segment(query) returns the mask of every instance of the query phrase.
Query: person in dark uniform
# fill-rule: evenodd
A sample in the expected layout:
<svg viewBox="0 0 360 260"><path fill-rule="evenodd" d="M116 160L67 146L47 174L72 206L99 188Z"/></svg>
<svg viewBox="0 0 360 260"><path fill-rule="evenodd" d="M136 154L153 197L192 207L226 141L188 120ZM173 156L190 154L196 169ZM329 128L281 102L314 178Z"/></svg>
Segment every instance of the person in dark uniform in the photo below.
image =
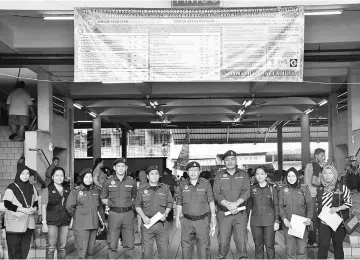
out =
<svg viewBox="0 0 360 260"><path fill-rule="evenodd" d="M134 179L126 174L127 170L127 163L125 158L117 158L112 165L116 173L114 176L104 181L101 193L101 199L105 205L109 206L110 210L108 221L110 237L109 259L113 259L117 257L119 236L121 231L123 242L123 246L125 250L124 255L125 258L132 258L134 247L134 227L133 223L134 219L133 205L137 194L137 185Z"/></svg>
<svg viewBox="0 0 360 260"><path fill-rule="evenodd" d="M189 174L189 179L182 182L179 187L179 192L177 201L176 220L176 227L182 229L181 234L182 258L185 259L191 259L194 251L194 245L196 244L198 256L198 259L206 259L210 257L209 253L210 251L210 230L215 230L216 222L215 206L214 201L212 188L210 183L207 179L199 178L200 170L200 166L198 162L191 162L185 167ZM183 214L183 222L180 221L180 215ZM211 219L209 224L209 215L211 211Z"/></svg>
<svg viewBox="0 0 360 260"><path fill-rule="evenodd" d="M169 187L172 197L174 197L175 193L176 182L175 178L172 174L172 172L170 169L166 168L164 172L164 175L160 178L160 182L165 184ZM167 220L168 222L172 222L174 218L174 211L172 208L170 212L168 215Z"/></svg>
<svg viewBox="0 0 360 260"><path fill-rule="evenodd" d="M46 259L54 259L55 250L57 249L57 259L65 259L66 255L65 247L67 242L68 232L71 217L67 211L65 206L71 190L70 190L69 186L63 186L65 178L65 172L63 168L59 167L55 167L52 171L50 175L51 180L46 188L43 190L41 202L42 206L42 231L47 234Z"/></svg>
<svg viewBox="0 0 360 260"><path fill-rule="evenodd" d="M255 259L264 259L264 243L266 248L267 259L275 259L275 233L279 228L279 217L278 194L277 190L273 186L266 181L267 175L266 169L259 165L255 170L255 177L257 181L257 184L251 186L251 195L247 205L252 212L250 221L251 231L255 245Z"/></svg>
<svg viewBox="0 0 360 260"><path fill-rule="evenodd" d="M100 198L100 190L93 185L92 170L89 168L80 172L80 176L82 180L82 184L76 187L71 191L66 203L66 209L73 218L73 223L72 227L74 234L76 247L78 252L78 259L84 259L88 256L92 256L95 244L97 232L99 228L104 229L104 213ZM103 224L99 226L99 222Z"/></svg>
<svg viewBox="0 0 360 260"><path fill-rule="evenodd" d="M169 188L166 184L159 183L159 179L160 175L157 166L152 165L147 168L146 172L149 182L139 187L135 204L136 210L141 217L142 220L141 229L143 256L144 259L152 259L153 255L154 239L155 239L157 246L159 259L166 259L168 254L169 239L167 231L167 225L166 218L172 208L174 202ZM149 228L145 228L144 224L150 224L150 219L158 213L159 212L164 215L160 220Z"/></svg>
<svg viewBox="0 0 360 260"><path fill-rule="evenodd" d="M311 220L313 216L313 208L314 210L313 202L310 191L305 185L300 185L299 178L299 174L297 170L293 167L287 170L286 180L287 184L283 187L281 189L279 193L279 200L280 216L284 223L284 236L286 251L287 258L292 258L307 259L307 248L306 250L308 235L307 229L305 229L304 237L302 239L288 234L288 231L291 226L291 218L293 214L303 217L307 218L305 225L312 225Z"/></svg>
<svg viewBox="0 0 360 260"><path fill-rule="evenodd" d="M239 211L238 207L243 205L250 196L250 184L248 175L245 171L237 169L236 153L230 149L224 154L223 158L226 169L221 171L216 175L214 183L214 195L219 210L217 216L219 225L218 240L219 246L218 257L222 259L226 257L229 251L230 245L231 237L233 234L236 248L236 258L247 258L247 251L246 247L247 239L247 216L246 211ZM225 212L230 212L231 214L225 217Z"/></svg>

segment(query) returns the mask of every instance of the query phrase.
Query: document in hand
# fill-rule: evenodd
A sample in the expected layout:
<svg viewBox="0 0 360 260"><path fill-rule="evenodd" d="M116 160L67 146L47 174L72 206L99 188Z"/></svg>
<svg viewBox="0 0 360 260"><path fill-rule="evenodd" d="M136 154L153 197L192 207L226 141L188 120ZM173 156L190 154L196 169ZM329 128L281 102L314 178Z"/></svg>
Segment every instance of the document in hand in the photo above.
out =
<svg viewBox="0 0 360 260"><path fill-rule="evenodd" d="M330 213L330 209L328 206L324 206L322 209L322 210L318 217L335 231L337 230L338 226L342 223L343 219L337 214L336 213L332 214Z"/></svg>
<svg viewBox="0 0 360 260"><path fill-rule="evenodd" d="M145 223L144 226L144 227L148 229L161 219L163 216L164 215L159 212L157 212L150 220L150 224L146 225Z"/></svg>
<svg viewBox="0 0 360 260"><path fill-rule="evenodd" d="M244 206L240 207L238 207L237 210L240 211L244 210L247 208ZM230 213L232 212L228 211L224 213L226 217L227 216L232 214Z"/></svg>
<svg viewBox="0 0 360 260"><path fill-rule="evenodd" d="M290 235L303 239L306 226L304 222L306 221L306 218L293 214L292 213L290 224L291 222L291 228L289 228L288 233Z"/></svg>

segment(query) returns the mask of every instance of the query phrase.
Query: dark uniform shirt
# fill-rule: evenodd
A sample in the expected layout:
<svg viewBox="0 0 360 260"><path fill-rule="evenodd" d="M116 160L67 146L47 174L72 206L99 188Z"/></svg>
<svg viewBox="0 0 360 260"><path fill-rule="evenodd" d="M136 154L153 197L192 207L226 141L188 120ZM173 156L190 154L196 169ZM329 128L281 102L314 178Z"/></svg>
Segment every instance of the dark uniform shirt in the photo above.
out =
<svg viewBox="0 0 360 260"><path fill-rule="evenodd" d="M137 189L136 181L131 177L126 175L121 182L115 173L115 176L113 176L109 179L104 181L100 196L102 200L103 199L108 199L108 207L115 207L126 208L130 207L134 205L134 201L136 197Z"/></svg>
<svg viewBox="0 0 360 260"><path fill-rule="evenodd" d="M224 206L220 205L221 200L225 200L231 202L236 202L241 197L245 202L250 196L250 184L248 174L244 171L237 169L235 173L231 175L225 170L221 171L215 176L214 187L214 196L221 210L226 211L228 210Z"/></svg>
<svg viewBox="0 0 360 260"><path fill-rule="evenodd" d="M136 199L135 203L135 207L140 207L143 211L146 216L150 218L154 216L157 212L164 213L167 207L168 208L172 209L174 200L173 199L168 186L159 182L157 186L151 186L147 183L139 188Z"/></svg>
<svg viewBox="0 0 360 260"><path fill-rule="evenodd" d="M297 188L293 188L287 184L286 186L282 187L279 194L279 201L280 215L281 219L286 219L290 222L292 214L294 214L312 219L313 217L313 211L314 209L313 200L311 196L310 191L307 187L303 186Z"/></svg>
<svg viewBox="0 0 360 260"><path fill-rule="evenodd" d="M208 180L203 178L199 178L195 186L191 184L190 179L183 181L179 186L179 193L176 204L182 206L182 213L187 215L194 216L200 216L210 212L209 203L214 201L213 193L211 185Z"/></svg>
<svg viewBox="0 0 360 260"><path fill-rule="evenodd" d="M277 189L270 184L267 183L265 187L260 187L259 184L253 185L250 187L251 193L250 198L248 203L248 207L252 210L251 217L250 226L269 226L274 224L276 220L279 220L278 194Z"/></svg>
<svg viewBox="0 0 360 260"><path fill-rule="evenodd" d="M66 209L73 218L73 229L99 229L99 222L98 211L104 221L104 212L103 207L100 200L100 190L93 185L88 191L83 185L79 185L81 186L76 187L71 191L66 203Z"/></svg>

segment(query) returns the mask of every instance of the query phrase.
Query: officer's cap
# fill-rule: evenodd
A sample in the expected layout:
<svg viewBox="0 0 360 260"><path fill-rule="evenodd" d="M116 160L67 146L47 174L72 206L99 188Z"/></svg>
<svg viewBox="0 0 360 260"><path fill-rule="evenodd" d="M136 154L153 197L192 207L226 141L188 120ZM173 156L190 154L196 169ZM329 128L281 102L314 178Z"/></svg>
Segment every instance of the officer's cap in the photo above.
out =
<svg viewBox="0 0 360 260"><path fill-rule="evenodd" d="M190 170L188 169L194 167L198 167L200 170L200 164L199 163L194 161L195 162L192 162L188 163L186 167L186 171Z"/></svg>
<svg viewBox="0 0 360 260"><path fill-rule="evenodd" d="M225 158L231 156L235 156L236 158L236 152L232 150L229 150L224 154L222 159L225 160Z"/></svg>
<svg viewBox="0 0 360 260"><path fill-rule="evenodd" d="M349 161L357 161L357 160L356 156L350 156L349 159Z"/></svg>
<svg viewBox="0 0 360 260"><path fill-rule="evenodd" d="M146 171L146 174L148 174L153 170L157 170L158 171L159 170L157 166L155 165L151 165L146 169L145 173Z"/></svg>
<svg viewBox="0 0 360 260"><path fill-rule="evenodd" d="M92 169L88 168L83 169L79 174L79 177L83 177L88 173L92 173Z"/></svg>
<svg viewBox="0 0 360 260"><path fill-rule="evenodd" d="M127 164L126 158L119 158L115 160L113 164L113 166L114 166L119 163L124 163L126 166Z"/></svg>

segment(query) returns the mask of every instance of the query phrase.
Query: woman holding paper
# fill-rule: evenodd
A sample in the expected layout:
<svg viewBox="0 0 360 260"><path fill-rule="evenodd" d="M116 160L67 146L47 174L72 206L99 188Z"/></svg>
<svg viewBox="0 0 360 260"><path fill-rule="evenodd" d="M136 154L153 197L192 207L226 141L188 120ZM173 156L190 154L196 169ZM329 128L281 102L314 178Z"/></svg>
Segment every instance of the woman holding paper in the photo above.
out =
<svg viewBox="0 0 360 260"><path fill-rule="evenodd" d="M255 177L257 181L257 184L251 186L251 195L248 201L248 208L252 211L251 215L250 224L254 242L255 244L255 259L264 259L264 243L266 248L267 259L275 259L275 231L279 229L279 222L278 192L275 187L274 187L266 181L267 175L266 169L260 166L255 169Z"/></svg>
<svg viewBox="0 0 360 260"><path fill-rule="evenodd" d="M284 223L284 239L285 241L287 258L291 258L306 259L307 255L307 249L306 249L308 233L304 226L311 225L311 219L313 215L313 203L310 192L308 188L299 184L299 172L293 167L287 171L286 180L287 184L279 190L279 202L280 216ZM296 233L289 234L289 229L292 228L291 220L294 215L301 222L294 226L298 228L303 224L304 232L302 238L292 235Z"/></svg>
<svg viewBox="0 0 360 260"><path fill-rule="evenodd" d="M330 208L330 213L332 214L337 213L342 219L347 220L349 217L349 210L352 206L352 202L350 190L338 180L338 173L335 167L331 165L325 165L320 176L321 185L317 189L317 197L318 213L320 214L323 208L328 207ZM339 225L335 231L327 225L324 221L320 220L319 231L319 242L320 240L318 255L318 259L327 259L331 239L334 249L334 259L344 259L343 243L346 233L343 223Z"/></svg>
<svg viewBox="0 0 360 260"><path fill-rule="evenodd" d="M100 198L100 190L93 185L92 170L88 168L83 170L79 175L82 181L81 185L76 187L71 191L66 203L66 209L73 218L73 224L72 228L74 233L76 247L78 252L78 258L83 259L92 255L95 244L97 232L99 228L99 221L102 225L101 229L104 228L104 210Z"/></svg>

